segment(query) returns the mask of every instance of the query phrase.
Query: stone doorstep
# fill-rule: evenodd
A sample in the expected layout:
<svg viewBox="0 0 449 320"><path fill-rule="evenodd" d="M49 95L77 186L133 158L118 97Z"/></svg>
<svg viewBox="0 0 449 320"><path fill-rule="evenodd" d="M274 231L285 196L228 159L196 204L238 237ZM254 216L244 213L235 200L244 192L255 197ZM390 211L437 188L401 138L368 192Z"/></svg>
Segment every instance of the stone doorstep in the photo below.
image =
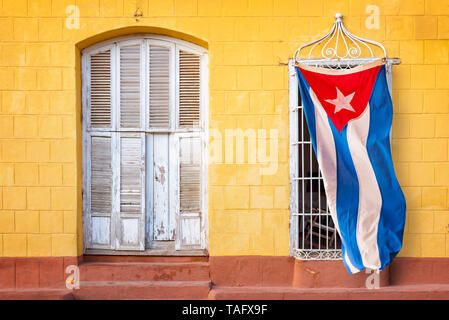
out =
<svg viewBox="0 0 449 320"><path fill-rule="evenodd" d="M211 288L211 281L129 281L109 282L81 281L79 289L70 290L66 289L49 289L45 288L35 289L9 290L0 290L0 300L108 300L112 299L117 300L139 300L154 299L161 300L184 299L194 300L199 299L207 299Z"/></svg>
<svg viewBox="0 0 449 320"><path fill-rule="evenodd" d="M209 268L209 264L206 262L120 262L89 262L80 265L80 272L81 282L86 281L94 281L98 282L105 281L210 281Z"/></svg>
<svg viewBox="0 0 449 320"><path fill-rule="evenodd" d="M0 300L74 300L74 297L72 291L67 289L25 289L23 290L0 290Z"/></svg>

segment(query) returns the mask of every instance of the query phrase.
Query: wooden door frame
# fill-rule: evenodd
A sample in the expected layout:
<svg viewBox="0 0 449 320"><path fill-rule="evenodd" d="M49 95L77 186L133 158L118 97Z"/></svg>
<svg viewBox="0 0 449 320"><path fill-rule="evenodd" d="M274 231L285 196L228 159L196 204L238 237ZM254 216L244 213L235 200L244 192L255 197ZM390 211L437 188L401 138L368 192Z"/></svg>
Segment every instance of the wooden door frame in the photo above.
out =
<svg viewBox="0 0 449 320"><path fill-rule="evenodd" d="M209 237L208 218L209 213L208 202L208 148L209 90L208 86L209 78L209 64L208 51L203 47L178 39L160 35L138 33L140 34L128 35L103 41L85 48L81 53L82 103L82 187L83 249L84 254L131 255L170 255L183 256L187 255L200 256L208 255L208 242ZM89 168L90 158L87 152L88 129L88 121L90 113L89 83L90 75L89 59L91 55L108 47L112 48L111 53L111 61L117 61L116 56L115 43L139 40L145 41L149 45L151 41L166 42L175 47L175 56L181 50L194 53L200 55L200 128L192 129L188 128L176 129L177 133L199 132L203 149L201 171L201 236L202 249L188 250L174 250L174 244L156 244L155 248L138 251L129 250L125 251L106 249L88 249L90 233L87 226L90 222L88 215L89 198L87 193L90 182ZM178 85L175 79L173 88L176 97L171 110L177 109L178 101ZM111 86L111 109L114 108L114 102L117 98L117 88ZM143 125L145 134L152 133L162 133L161 130L150 129ZM115 126L118 108L111 111L111 119ZM174 78L177 80L179 68L177 60L174 66L176 70ZM117 77L116 67L111 69L111 77ZM178 121L177 112L175 112L176 117L170 119L172 124ZM174 126L171 125L169 132L174 132ZM117 128L112 127L112 130L122 131ZM146 110L142 116L147 117ZM146 62L140 67L145 68ZM145 218L145 225L149 219ZM176 225L178 219L176 213Z"/></svg>

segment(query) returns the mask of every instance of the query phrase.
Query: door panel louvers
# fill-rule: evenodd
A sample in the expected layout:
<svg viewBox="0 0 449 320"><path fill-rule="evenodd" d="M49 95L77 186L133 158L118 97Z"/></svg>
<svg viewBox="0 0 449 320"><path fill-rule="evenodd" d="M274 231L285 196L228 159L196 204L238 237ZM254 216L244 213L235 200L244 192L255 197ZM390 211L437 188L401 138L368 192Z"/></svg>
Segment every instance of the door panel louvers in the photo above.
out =
<svg viewBox="0 0 449 320"><path fill-rule="evenodd" d="M119 217L116 228L118 233L116 249L121 250L145 250L144 240L145 234L145 187L145 133L121 133L119 140L120 159L119 164L120 168L119 199Z"/></svg>
<svg viewBox="0 0 449 320"><path fill-rule="evenodd" d="M105 249L109 249L113 247L112 231L114 227L112 223L113 207L113 181L112 158L112 141L111 136L89 136L90 144L90 184L88 188L90 201L90 208L88 208L89 217L87 221L90 221L89 226L89 248Z"/></svg>
<svg viewBox="0 0 449 320"><path fill-rule="evenodd" d="M140 137L121 137L120 146L120 213L140 213L141 209L141 195L142 191L141 180L142 161L141 157L142 151Z"/></svg>
<svg viewBox="0 0 449 320"><path fill-rule="evenodd" d="M180 250L199 249L203 247L201 236L202 223L201 190L201 139L199 135L191 135L188 134L179 136L179 205L177 231L175 242L175 249Z"/></svg>
<svg viewBox="0 0 449 320"><path fill-rule="evenodd" d="M179 53L179 127L198 127L200 120L200 56L186 52L181 50Z"/></svg>
<svg viewBox="0 0 449 320"><path fill-rule="evenodd" d="M120 128L140 128L140 83L140 44L135 44L137 45L124 46L120 48Z"/></svg>
<svg viewBox="0 0 449 320"><path fill-rule="evenodd" d="M186 212L192 212L190 211L198 212L200 209L200 169L199 165L193 164L181 164L180 169L180 200L181 208L180 206L181 213Z"/></svg>
<svg viewBox="0 0 449 320"><path fill-rule="evenodd" d="M90 58L90 126L93 128L111 128L111 50L106 51L93 54Z"/></svg>
<svg viewBox="0 0 449 320"><path fill-rule="evenodd" d="M111 151L111 137L92 137L91 140L91 213L99 213L110 214L112 211L112 174Z"/></svg>
<svg viewBox="0 0 449 320"><path fill-rule="evenodd" d="M180 166L179 170L180 196L180 213L189 212L198 212L201 206L200 199L200 188L201 184L200 177L200 156L201 152L200 147L200 137L184 137L180 139Z"/></svg>
<svg viewBox="0 0 449 320"><path fill-rule="evenodd" d="M149 103L149 120L150 128L168 128L170 125L170 48L154 45L150 45L149 56Z"/></svg>

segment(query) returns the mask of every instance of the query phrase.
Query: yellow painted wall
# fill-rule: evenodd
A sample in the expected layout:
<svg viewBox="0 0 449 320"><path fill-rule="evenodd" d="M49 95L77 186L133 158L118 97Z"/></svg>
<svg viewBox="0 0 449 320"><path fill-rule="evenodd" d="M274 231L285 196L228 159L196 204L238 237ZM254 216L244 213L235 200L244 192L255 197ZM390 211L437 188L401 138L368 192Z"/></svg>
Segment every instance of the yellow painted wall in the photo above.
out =
<svg viewBox="0 0 449 320"><path fill-rule="evenodd" d="M259 174L259 165L238 164L211 164L209 170L210 210L209 215L210 255L289 255L288 170L288 79L286 63L298 46L327 32L333 22L335 12L343 12L345 25L355 34L380 41L386 46L389 56L402 58L402 64L394 68L394 98L393 151L398 177L406 195L408 208L406 232L402 256L449 257L449 150L449 1L443 0L211 0L2 0L0 15L0 256L72 256L82 253L81 188L80 92L79 49L97 41L125 33L151 31L177 36L208 47L210 56L210 128L250 128L279 129L279 164L277 174L270 176ZM366 5L377 5L380 9L380 30L367 30ZM80 8L80 29L66 29L66 7L74 4ZM133 17L137 5L142 8L143 16L137 23Z"/></svg>

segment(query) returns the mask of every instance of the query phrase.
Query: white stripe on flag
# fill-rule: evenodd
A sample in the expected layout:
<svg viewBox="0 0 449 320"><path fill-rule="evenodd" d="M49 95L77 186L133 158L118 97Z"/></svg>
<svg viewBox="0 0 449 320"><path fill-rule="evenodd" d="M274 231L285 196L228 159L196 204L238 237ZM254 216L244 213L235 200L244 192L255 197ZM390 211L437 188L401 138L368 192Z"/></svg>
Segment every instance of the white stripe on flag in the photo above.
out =
<svg viewBox="0 0 449 320"><path fill-rule="evenodd" d="M377 241L377 233L382 203L382 199L376 177L367 152L366 143L368 136L370 124L370 106L368 104L364 112L358 118L348 122L347 135L348 145L357 175L359 186L359 201L357 225L356 236L357 242L361 255L362 261L365 267L373 269L379 269L381 265Z"/></svg>
<svg viewBox="0 0 449 320"><path fill-rule="evenodd" d="M316 136L317 158L323 177L323 181L330 213L338 233L340 233L336 210L337 192L337 177L336 168L337 164L336 155L335 144L332 131L329 124L328 117L312 89L310 87L310 95L314 105L316 128ZM352 273L355 273L360 271L352 264L348 256L345 253L344 258Z"/></svg>

